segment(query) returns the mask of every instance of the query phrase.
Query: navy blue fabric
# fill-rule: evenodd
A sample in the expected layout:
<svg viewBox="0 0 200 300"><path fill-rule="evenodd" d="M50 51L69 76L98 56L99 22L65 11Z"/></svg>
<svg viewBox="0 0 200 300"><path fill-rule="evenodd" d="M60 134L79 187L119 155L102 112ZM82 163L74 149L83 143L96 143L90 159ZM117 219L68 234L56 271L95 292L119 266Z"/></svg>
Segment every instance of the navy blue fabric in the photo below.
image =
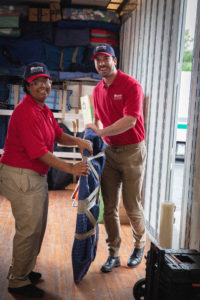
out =
<svg viewBox="0 0 200 300"><path fill-rule="evenodd" d="M26 40L32 39L39 39L43 41L48 43L52 43L53 41L53 27L52 22L31 22L23 20L20 20L21 34L21 39Z"/></svg>
<svg viewBox="0 0 200 300"><path fill-rule="evenodd" d="M1 76L0 79L0 102L7 102L8 104L9 95L10 87L9 82L9 78L6 76Z"/></svg>
<svg viewBox="0 0 200 300"><path fill-rule="evenodd" d="M93 63L90 59L90 54L92 50L89 46L89 53L86 47L78 47L78 51L75 57L75 62L72 63L72 57L76 50L76 47L71 47L63 48L43 42L40 40L9 40L4 38L0 38L0 73L5 75L18 76L23 77L25 70L25 66L28 64L36 61L45 63L50 71L51 77L55 79L70 79L68 80L77 79L81 79L85 78L101 80L101 76L97 74ZM62 51L64 51L63 62L63 69L60 73L60 63ZM83 64L83 60L85 61ZM65 72L70 71L72 72Z"/></svg>
<svg viewBox="0 0 200 300"><path fill-rule="evenodd" d="M69 69L69 72L79 72L88 73L92 72L93 73L97 73L95 68L94 64L82 64L72 63Z"/></svg>
<svg viewBox="0 0 200 300"><path fill-rule="evenodd" d="M61 28L57 27L55 30L54 44L57 46L62 47L71 47L86 46L90 44L90 32L89 28L72 29L70 28Z"/></svg>
<svg viewBox="0 0 200 300"><path fill-rule="evenodd" d="M0 70L1 74L12 76L19 76L23 78L23 75L25 71L25 65L20 67L16 67L10 64L9 66L5 66L5 64L1 64L2 63L1 56L1 52L0 54Z"/></svg>
<svg viewBox="0 0 200 300"><path fill-rule="evenodd" d="M1 73L7 74L6 70L9 68L16 67L16 65L11 62L10 61L6 56L7 51L8 52L6 48L2 43L1 38L0 39L0 67L2 72L2 69L5 69L5 73L3 72Z"/></svg>
<svg viewBox="0 0 200 300"><path fill-rule="evenodd" d="M93 260L95 259L97 247L99 231L97 222L96 225L96 233L93 235L83 240L80 240L75 237L72 250L72 261L74 280L77 284L84 277L88 270ZM90 174L86 177L80 177L79 184L78 201L84 200L86 198L91 194L100 183L96 178L92 170L90 170ZM97 136L91 129L87 129L84 134L84 138L91 141L93 145L93 155L95 156L100 152L105 150L105 145L100 137ZM93 227L86 214L77 214L76 227L76 233L79 234L86 233L92 229ZM105 156L98 158L91 161L98 174L101 176L104 167L105 161ZM99 212L99 203L93 206L90 211L98 222ZM90 156L89 152L85 149L84 155L88 157Z"/></svg>
<svg viewBox="0 0 200 300"><path fill-rule="evenodd" d="M0 65L2 66L15 67L19 67L36 61L43 62L45 61L44 50L41 40L15 40L0 38L0 50L1 54L0 59L2 59L2 61L0 61Z"/></svg>
<svg viewBox="0 0 200 300"><path fill-rule="evenodd" d="M73 182L73 175L56 169L51 167L49 170L47 178L48 185L48 189L51 190L64 190L66 186Z"/></svg>
<svg viewBox="0 0 200 300"><path fill-rule="evenodd" d="M4 146L7 133L8 125L10 117L11 116L2 116L4 115L0 116L0 148L2 149ZM0 109L4 108L0 106Z"/></svg>
<svg viewBox="0 0 200 300"><path fill-rule="evenodd" d="M115 32L119 32L120 28L120 24L111 23L100 21L88 21L70 20L61 20L57 22L57 26L65 28L96 28L109 30Z"/></svg>
<svg viewBox="0 0 200 300"><path fill-rule="evenodd" d="M10 90L9 81L8 77L4 76L1 76L0 79L0 109L9 109L14 108L9 104L9 100ZM7 116L1 115L0 118L0 149L4 147L6 137L7 133L8 125L10 117L11 116Z"/></svg>
<svg viewBox="0 0 200 300"><path fill-rule="evenodd" d="M72 63L72 58L74 53L76 49L77 48L73 47L64 48L64 50L61 49L63 48L53 45L48 44L46 43L42 43L44 44L45 52L45 56L46 64L50 70L60 70L60 64L62 51L64 51L63 60L63 71L67 71L69 70ZM83 58L83 54L85 49L84 47L79 47L78 50L78 52L76 56L76 61L77 63L81 63Z"/></svg>
<svg viewBox="0 0 200 300"><path fill-rule="evenodd" d="M62 49L61 48L54 45L49 44L45 43L44 44L45 50L46 64L50 70L59 70L60 68L61 53Z"/></svg>
<svg viewBox="0 0 200 300"><path fill-rule="evenodd" d="M85 79L90 78L88 79L101 80L102 77L99 74L90 72L90 73L74 72L59 72L59 78L60 80L69 79L67 80L72 79L79 79L81 80L85 78Z"/></svg>

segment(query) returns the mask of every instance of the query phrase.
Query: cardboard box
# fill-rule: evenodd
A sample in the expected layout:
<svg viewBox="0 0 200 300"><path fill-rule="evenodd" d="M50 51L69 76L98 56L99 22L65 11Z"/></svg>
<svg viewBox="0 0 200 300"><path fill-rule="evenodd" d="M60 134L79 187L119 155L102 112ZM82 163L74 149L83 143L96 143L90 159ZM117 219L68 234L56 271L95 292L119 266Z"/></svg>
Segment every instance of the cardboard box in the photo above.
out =
<svg viewBox="0 0 200 300"><path fill-rule="evenodd" d="M48 8L29 8L29 21L34 22L50 22L50 9Z"/></svg>
<svg viewBox="0 0 200 300"><path fill-rule="evenodd" d="M52 22L54 22L58 21L62 19L61 14L61 12L60 3L56 2L51 2L50 5L50 17Z"/></svg>
<svg viewBox="0 0 200 300"><path fill-rule="evenodd" d="M92 123L94 119L94 111L93 106L92 95L86 95L88 96L84 96L80 98L81 105L81 109L83 114L83 118L84 124L85 125L89 123Z"/></svg>

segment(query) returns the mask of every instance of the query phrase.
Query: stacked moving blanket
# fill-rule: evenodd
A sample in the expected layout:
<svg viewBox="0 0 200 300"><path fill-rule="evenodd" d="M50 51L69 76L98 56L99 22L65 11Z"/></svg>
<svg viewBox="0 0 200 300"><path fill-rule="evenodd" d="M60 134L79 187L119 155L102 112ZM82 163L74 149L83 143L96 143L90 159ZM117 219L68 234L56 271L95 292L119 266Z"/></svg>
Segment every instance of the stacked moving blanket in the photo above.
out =
<svg viewBox="0 0 200 300"><path fill-rule="evenodd" d="M63 8L61 9L59 3L51 3L49 8L36 8L17 5L0 7L0 73L2 74L22 76L26 64L36 61L45 63L54 74L53 78L63 80L59 76L59 72L66 72L97 73L91 60L92 52L94 46L100 43L107 43L113 46L117 57L119 56L119 32L120 28L119 19L119 14L116 12L101 10ZM63 79L69 79L65 75Z"/></svg>

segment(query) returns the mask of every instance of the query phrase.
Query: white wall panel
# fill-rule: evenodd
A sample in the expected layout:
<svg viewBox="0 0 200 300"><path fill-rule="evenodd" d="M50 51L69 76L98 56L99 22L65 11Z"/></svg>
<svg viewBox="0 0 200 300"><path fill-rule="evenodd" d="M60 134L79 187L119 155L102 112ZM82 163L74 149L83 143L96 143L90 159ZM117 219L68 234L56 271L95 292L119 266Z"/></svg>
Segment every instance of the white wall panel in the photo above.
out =
<svg viewBox="0 0 200 300"><path fill-rule="evenodd" d="M171 152L173 147L173 140L174 124L176 110L177 94L178 62L181 35L180 34L180 26L182 25L183 9L185 5L185 1L177 0L142 0L138 2L137 10L133 12L131 17L135 35L134 40L133 47L133 63L131 75L140 81L144 90L145 96L149 96L149 100L148 123L146 133L147 153L147 165L145 179L144 199L145 201L145 213L147 222L147 226L154 238L158 239L158 227L160 212L160 202L170 200L168 190L170 179ZM126 65L122 66L126 69Z"/></svg>
<svg viewBox="0 0 200 300"><path fill-rule="evenodd" d="M131 19L131 34L130 51L130 59L129 66L130 64L129 71L129 75L132 75L133 73L134 57L134 55L135 57L134 52L136 37L135 31L136 29L136 14L132 14Z"/></svg>
<svg viewBox="0 0 200 300"><path fill-rule="evenodd" d="M141 60L141 64L140 82L143 88L143 90L145 90L146 74L146 64L147 66L146 60L147 62L148 48L147 48L149 33L149 25L146 25L150 23L150 18L145 17L148 15L147 10L150 7L151 1L142 1L142 10L141 25L142 29L141 32L142 44L141 53L142 51Z"/></svg>
<svg viewBox="0 0 200 300"><path fill-rule="evenodd" d="M145 193L145 212L147 221L147 225L152 232L153 236L155 236L155 227L151 223L151 212L155 210L152 206L152 197L151 199L153 185L152 181L154 153L155 133L154 135L155 129L155 118L156 106L157 100L153 98L152 93L153 95L153 87L157 87L157 83L153 81L154 71L155 65L156 59L155 61L156 38L157 25L158 11L158 0L151 0L151 8L150 12L152 15L148 16L150 19L150 30L149 45L147 45L149 51L148 60L148 64L147 68L148 68L146 84L146 96L149 96L149 116L146 135L147 133L147 148L148 152L147 157L146 178Z"/></svg>
<svg viewBox="0 0 200 300"><path fill-rule="evenodd" d="M159 82L162 60L162 54L163 32L163 24L165 23L165 19L163 17L164 13L164 1L158 1L157 4L156 32L155 33L156 38L155 41L155 56L153 69L152 86L151 85L152 94L151 98L153 103L153 110L152 123L154 123L154 132L153 130L154 140L152 141L153 147L153 156L151 174L151 183L152 181L151 188L150 199L152 210L151 208L150 223L151 227L156 228L158 227L158 207L160 200L158 196L159 185L158 184L159 179L158 177L160 161L158 159L162 150L160 146L161 140L161 127L162 117L161 119L162 114L161 114L163 106L163 99L160 98L160 80Z"/></svg>
<svg viewBox="0 0 200 300"><path fill-rule="evenodd" d="M138 54L139 35L140 15L140 2L143 0L139 0L138 3L137 8L134 12L135 16L135 35L134 40L133 57L132 73L132 77L133 75L137 80L137 70Z"/></svg>
<svg viewBox="0 0 200 300"><path fill-rule="evenodd" d="M182 211L181 227L182 229L181 242L181 246L184 247L200 250L200 181L200 138L199 140L200 132L200 120L199 116L200 112L200 1L198 1L195 36L193 68L191 84L191 89L189 107L189 115L187 135L187 141L186 154L185 169L184 192L184 203Z"/></svg>
<svg viewBox="0 0 200 300"><path fill-rule="evenodd" d="M137 18L138 26L138 36L137 53L137 60L136 75L137 81L138 79L141 83L141 73L142 59L143 43L144 25L144 21L143 23L145 9L144 8L144 2L146 2L141 0L139 1L138 2L138 10L137 8L138 14L138 20Z"/></svg>
<svg viewBox="0 0 200 300"><path fill-rule="evenodd" d="M123 51L124 55L124 72L128 74L129 74L130 62L130 46L131 40L130 42L131 36L131 18L129 18L126 23L125 26L125 42Z"/></svg>

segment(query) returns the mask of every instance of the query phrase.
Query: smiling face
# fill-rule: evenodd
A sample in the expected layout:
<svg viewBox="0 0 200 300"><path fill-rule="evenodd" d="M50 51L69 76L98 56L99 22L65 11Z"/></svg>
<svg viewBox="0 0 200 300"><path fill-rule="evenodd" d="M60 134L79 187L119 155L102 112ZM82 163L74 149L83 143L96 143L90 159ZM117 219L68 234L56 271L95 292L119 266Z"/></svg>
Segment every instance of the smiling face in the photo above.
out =
<svg viewBox="0 0 200 300"><path fill-rule="evenodd" d="M106 81L110 81L114 78L116 77L117 71L116 67L117 61L116 57L109 56L104 54L98 54L99 55L96 55L94 60L95 64L95 67L97 71L105 80Z"/></svg>
<svg viewBox="0 0 200 300"><path fill-rule="evenodd" d="M27 89L32 97L36 102L42 106L44 106L45 101L49 94L50 94L51 88L51 83L52 83L50 79L45 77L43 77L41 76L29 83L29 86L27 86Z"/></svg>

